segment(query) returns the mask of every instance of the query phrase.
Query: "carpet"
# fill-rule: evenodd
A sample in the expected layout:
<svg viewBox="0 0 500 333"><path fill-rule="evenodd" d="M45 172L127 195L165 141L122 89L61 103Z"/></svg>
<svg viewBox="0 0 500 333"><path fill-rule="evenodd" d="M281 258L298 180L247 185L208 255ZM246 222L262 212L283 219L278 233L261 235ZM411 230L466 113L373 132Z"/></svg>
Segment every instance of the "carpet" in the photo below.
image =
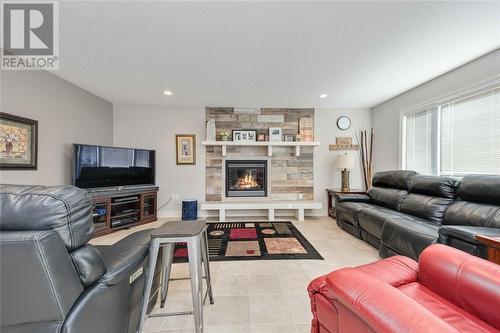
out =
<svg viewBox="0 0 500 333"><path fill-rule="evenodd" d="M222 222L220 223L208 223L208 244L210 261L255 260L309 259L323 259L321 256L311 244L299 231L291 222ZM185 243L176 244L174 255L174 262L187 262L187 249Z"/></svg>

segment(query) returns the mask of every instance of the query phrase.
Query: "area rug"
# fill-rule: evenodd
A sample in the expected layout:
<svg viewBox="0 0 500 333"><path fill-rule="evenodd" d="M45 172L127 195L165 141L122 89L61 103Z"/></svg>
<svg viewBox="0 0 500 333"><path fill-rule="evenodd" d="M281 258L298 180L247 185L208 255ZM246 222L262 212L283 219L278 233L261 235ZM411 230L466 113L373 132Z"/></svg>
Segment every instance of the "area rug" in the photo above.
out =
<svg viewBox="0 0 500 333"><path fill-rule="evenodd" d="M316 250L298 230L291 222L226 222L222 223L208 223L208 244L210 260L215 261L248 260L271 260L294 259L323 259ZM181 243L176 245L174 256L174 262L187 262L187 251L186 244Z"/></svg>

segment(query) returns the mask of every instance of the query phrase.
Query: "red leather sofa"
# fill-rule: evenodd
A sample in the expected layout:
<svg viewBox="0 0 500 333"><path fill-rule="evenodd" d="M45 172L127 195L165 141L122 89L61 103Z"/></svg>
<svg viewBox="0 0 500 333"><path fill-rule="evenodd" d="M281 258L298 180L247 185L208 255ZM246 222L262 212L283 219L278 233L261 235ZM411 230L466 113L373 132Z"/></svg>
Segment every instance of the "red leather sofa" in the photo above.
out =
<svg viewBox="0 0 500 333"><path fill-rule="evenodd" d="M308 287L313 315L311 333L379 332L409 333L437 332L441 333L454 332L500 332L500 266L445 245L435 244L427 248L421 255L418 263L409 258L401 256L394 256L374 263L353 268L344 268L313 280Z"/></svg>

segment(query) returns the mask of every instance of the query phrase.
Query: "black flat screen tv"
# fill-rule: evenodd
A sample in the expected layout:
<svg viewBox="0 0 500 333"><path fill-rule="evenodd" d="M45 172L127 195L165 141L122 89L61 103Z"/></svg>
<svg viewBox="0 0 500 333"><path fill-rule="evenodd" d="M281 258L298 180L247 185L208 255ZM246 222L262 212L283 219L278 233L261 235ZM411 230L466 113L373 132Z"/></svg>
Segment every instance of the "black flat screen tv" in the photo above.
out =
<svg viewBox="0 0 500 333"><path fill-rule="evenodd" d="M74 149L73 162L74 167L73 174L73 185L82 188L92 188L115 187L139 185L155 185L155 150L150 150L101 146L78 144L73 144Z"/></svg>

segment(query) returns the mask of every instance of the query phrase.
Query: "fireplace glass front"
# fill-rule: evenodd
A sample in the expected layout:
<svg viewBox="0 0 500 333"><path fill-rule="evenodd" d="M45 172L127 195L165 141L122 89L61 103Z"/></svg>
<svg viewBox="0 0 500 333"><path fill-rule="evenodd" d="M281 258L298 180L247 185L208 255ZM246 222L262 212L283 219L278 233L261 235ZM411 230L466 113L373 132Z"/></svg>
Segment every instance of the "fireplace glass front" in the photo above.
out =
<svg viewBox="0 0 500 333"><path fill-rule="evenodd" d="M267 197L267 160L228 160L226 163L226 197Z"/></svg>

